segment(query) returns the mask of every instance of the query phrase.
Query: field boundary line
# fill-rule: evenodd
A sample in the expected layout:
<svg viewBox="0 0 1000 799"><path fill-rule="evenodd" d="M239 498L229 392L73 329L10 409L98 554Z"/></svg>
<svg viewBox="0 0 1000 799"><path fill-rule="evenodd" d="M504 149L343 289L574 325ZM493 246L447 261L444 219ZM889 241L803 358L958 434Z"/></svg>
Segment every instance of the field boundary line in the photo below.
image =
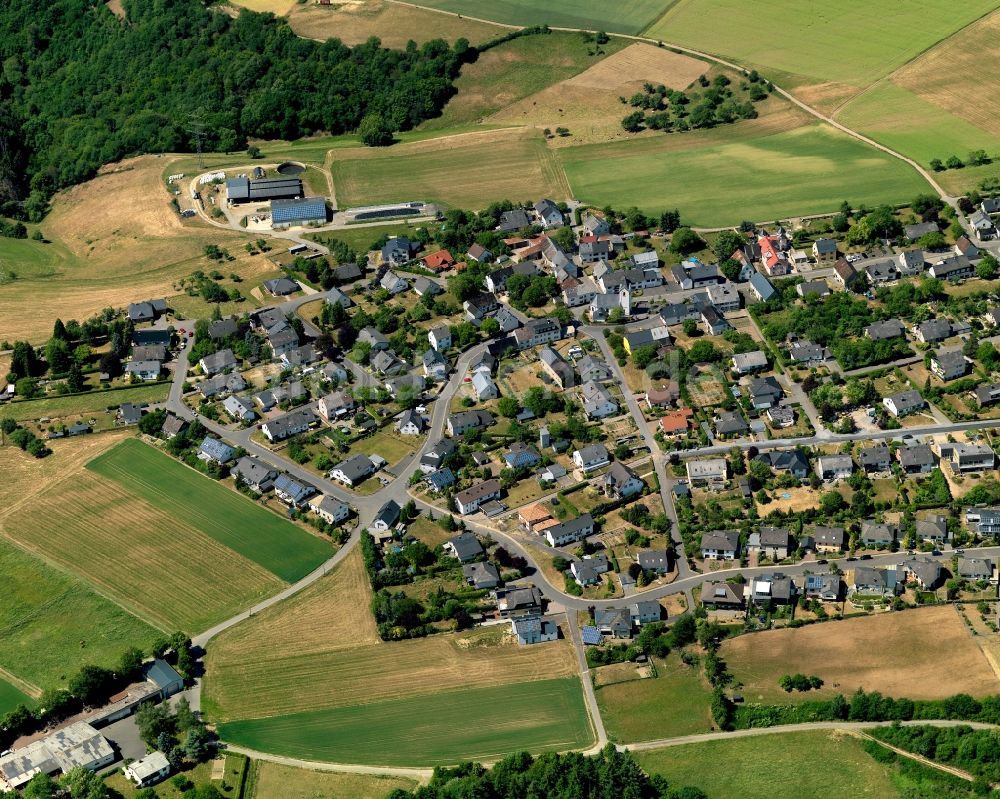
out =
<svg viewBox="0 0 1000 799"><path fill-rule="evenodd" d="M26 694L34 699L39 699L42 694L42 689L27 681L15 675L3 667L0 667L0 678L12 684Z"/></svg>
<svg viewBox="0 0 1000 799"><path fill-rule="evenodd" d="M924 765L960 778L970 782L976 782L976 777L970 773L952 766L936 761L894 745L890 744L860 730L844 730L847 734L860 740L868 740L899 755Z"/></svg>

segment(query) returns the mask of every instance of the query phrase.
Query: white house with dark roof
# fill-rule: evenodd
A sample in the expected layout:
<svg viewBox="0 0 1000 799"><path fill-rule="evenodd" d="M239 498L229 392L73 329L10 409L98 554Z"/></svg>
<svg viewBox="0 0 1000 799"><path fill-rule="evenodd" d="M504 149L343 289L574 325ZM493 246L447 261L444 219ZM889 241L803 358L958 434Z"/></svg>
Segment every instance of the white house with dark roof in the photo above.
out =
<svg viewBox="0 0 1000 799"><path fill-rule="evenodd" d="M703 533L700 545L702 559L710 560L732 560L736 558L739 552L739 533L734 530L716 530Z"/></svg>
<svg viewBox="0 0 1000 799"><path fill-rule="evenodd" d="M610 456L605 446L600 443L595 443L574 451L573 456L572 455L574 464L585 473L598 469L609 464L610 460Z"/></svg>

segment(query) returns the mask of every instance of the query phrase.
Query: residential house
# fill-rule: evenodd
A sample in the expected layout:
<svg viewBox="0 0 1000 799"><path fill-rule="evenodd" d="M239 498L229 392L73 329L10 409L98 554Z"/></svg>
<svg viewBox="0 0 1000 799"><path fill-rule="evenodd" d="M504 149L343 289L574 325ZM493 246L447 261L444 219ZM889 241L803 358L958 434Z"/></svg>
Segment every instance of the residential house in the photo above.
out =
<svg viewBox="0 0 1000 799"><path fill-rule="evenodd" d="M366 327L358 332L357 341L369 345L372 353L389 349L388 339L379 331L372 327Z"/></svg>
<svg viewBox="0 0 1000 799"><path fill-rule="evenodd" d="M539 223L542 227L547 229L562 226L564 222L563 213L554 202L548 199L543 199L535 203L534 210Z"/></svg>
<svg viewBox="0 0 1000 799"><path fill-rule="evenodd" d="M253 403L249 398L232 395L223 400L223 407L229 416L238 421L249 422L256 419L257 415L253 409Z"/></svg>
<svg viewBox="0 0 1000 799"><path fill-rule="evenodd" d="M952 333L952 327L950 321L944 318L933 318L925 321L915 326L913 330L915 337L920 341L924 343L932 343L944 340Z"/></svg>
<svg viewBox="0 0 1000 799"><path fill-rule="evenodd" d="M575 373L573 369L556 351L549 347L543 347L539 352L538 356L543 372L549 376L561 389L572 388L575 384Z"/></svg>
<svg viewBox="0 0 1000 799"><path fill-rule="evenodd" d="M825 455L821 456L817 459L815 469L818 476L824 481L833 482L849 478L853 472L854 464L850 455L844 454L840 455Z"/></svg>
<svg viewBox="0 0 1000 799"><path fill-rule="evenodd" d="M628 607L633 627L640 627L643 625L660 621L663 613L663 608L658 602L652 601L640 601L631 603Z"/></svg>
<svg viewBox="0 0 1000 799"><path fill-rule="evenodd" d="M414 410L410 409L403 412L398 418L396 426L396 430L402 435L412 436L419 435L423 432L426 427L425 419Z"/></svg>
<svg viewBox="0 0 1000 799"><path fill-rule="evenodd" d="M567 285L562 288L562 295L564 303L569 307L577 307L591 303L600 292L598 286L590 276L585 276L581 279L569 278L570 281L574 281L572 285Z"/></svg>
<svg viewBox="0 0 1000 799"><path fill-rule="evenodd" d="M435 281L423 276L417 276L413 282L413 289L416 294L421 297L428 296L435 296L443 292L441 286Z"/></svg>
<svg viewBox="0 0 1000 799"><path fill-rule="evenodd" d="M407 263L411 260L416 249L411 241L405 236L390 238L381 249L382 263L390 265L399 266Z"/></svg>
<svg viewBox="0 0 1000 799"><path fill-rule="evenodd" d="M473 411L463 411L449 416L445 428L450 436L460 436L468 430L483 430L495 423L494 417L488 411L471 410Z"/></svg>
<svg viewBox="0 0 1000 799"><path fill-rule="evenodd" d="M704 607L714 610L742 610L745 606L745 585L741 583L715 582L704 582L701 588L701 600Z"/></svg>
<svg viewBox="0 0 1000 799"><path fill-rule="evenodd" d="M993 404L1000 400L1000 383L992 383L983 385L976 387L973 392L974 397L981 407L985 407Z"/></svg>
<svg viewBox="0 0 1000 799"><path fill-rule="evenodd" d="M714 423L717 436L722 436L737 435L749 429L746 421L740 412L736 411L721 411L715 418Z"/></svg>
<svg viewBox="0 0 1000 799"><path fill-rule="evenodd" d="M940 232L937 222L922 222L906 225L904 227L904 236L912 242L915 242L924 236L932 233L936 233Z"/></svg>
<svg viewBox="0 0 1000 799"><path fill-rule="evenodd" d="M644 398L650 410L674 405L678 402L680 395L679 384L671 381L662 385L658 388L648 389Z"/></svg>
<svg viewBox="0 0 1000 799"><path fill-rule="evenodd" d="M941 514L932 514L924 518L917 519L915 523L915 532L918 539L936 544L944 544L950 539L947 521L947 517Z"/></svg>
<svg viewBox="0 0 1000 799"><path fill-rule="evenodd" d="M727 282L708 286L707 292L710 303L714 306L717 312L724 313L739 310L742 303L741 297L737 288L734 284Z"/></svg>
<svg viewBox="0 0 1000 799"><path fill-rule="evenodd" d="M751 578L750 583L750 600L753 604L763 607L789 605L795 603L796 591L796 586L789 576L779 573L773 573Z"/></svg>
<svg viewBox="0 0 1000 799"><path fill-rule="evenodd" d="M694 302L687 301L679 303L669 303L665 305L660 309L659 318L663 325L667 326L681 324L686 321L698 321L701 317L701 313L700 306Z"/></svg>
<svg viewBox="0 0 1000 799"><path fill-rule="evenodd" d="M552 621L531 617L533 618L514 618L510 619L512 630L520 645L531 645L558 640L559 634L559 627Z"/></svg>
<svg viewBox="0 0 1000 799"><path fill-rule="evenodd" d="M883 442L870 447L861 449L859 453L859 461L866 475L870 476L874 474L885 473L891 471L891 464L892 460L889 448Z"/></svg>
<svg viewBox="0 0 1000 799"><path fill-rule="evenodd" d="M895 570L880 569L869 567L859 566L854 569L854 577L850 587L851 593L865 595L885 596L894 594L896 586Z"/></svg>
<svg viewBox="0 0 1000 799"><path fill-rule="evenodd" d="M774 561L782 560L788 557L790 548L791 534L788 529L777 527L761 527L758 532L751 534L748 539L748 551L755 552Z"/></svg>
<svg viewBox="0 0 1000 799"><path fill-rule="evenodd" d="M904 325L897 319L889 319L891 320L880 321L868 326L865 330L866 337L874 341L880 341L903 337L904 333Z"/></svg>
<svg viewBox="0 0 1000 799"><path fill-rule="evenodd" d="M237 368L238 362L231 349L226 348L205 356L199 360L199 364L204 374L210 376L218 373L227 372ZM159 364L157 364L157 371L159 371Z"/></svg>
<svg viewBox="0 0 1000 799"><path fill-rule="evenodd" d="M435 326L428 331L428 340L433 349L439 352L444 352L452 346L452 341L451 330L449 326L444 324L440 324Z"/></svg>
<svg viewBox="0 0 1000 799"><path fill-rule="evenodd" d="M925 263L923 250L919 248L913 248L902 251L898 256L899 268L899 272L901 276L913 276L922 273L924 268Z"/></svg>
<svg viewBox="0 0 1000 799"><path fill-rule="evenodd" d="M496 588L500 583L500 575L496 566L490 562L476 562L463 564L462 570L464 579L469 585L478 590L483 590Z"/></svg>
<svg viewBox="0 0 1000 799"><path fill-rule="evenodd" d="M513 337L517 348L521 350L559 340L563 336L561 322L553 318L543 318L541 319L531 319L522 327L514 331Z"/></svg>
<svg viewBox="0 0 1000 799"><path fill-rule="evenodd" d="M386 349L374 353L371 357L370 363L373 371L378 375L387 376L398 375L407 369L407 365L398 358L392 350Z"/></svg>
<svg viewBox="0 0 1000 799"><path fill-rule="evenodd" d="M818 599L825 602L836 602L840 600L841 594L841 578L837 575L827 575L815 574L806 576L804 587L806 596L813 599Z"/></svg>
<svg viewBox="0 0 1000 799"><path fill-rule="evenodd" d="M155 784L166 778L170 773L171 767L166 755L161 751L157 750L145 755L139 759L133 761L123 768L124 775L129 780L134 783L136 787L142 789Z"/></svg>
<svg viewBox="0 0 1000 799"><path fill-rule="evenodd" d="M898 529L894 524L879 523L866 520L862 522L861 531L861 539L865 546L889 546L898 540Z"/></svg>
<svg viewBox="0 0 1000 799"><path fill-rule="evenodd" d="M172 335L170 330L164 329L134 329L132 335L132 343L139 346L154 345L161 345L167 348L170 347Z"/></svg>
<svg viewBox="0 0 1000 799"><path fill-rule="evenodd" d="M142 417L145 406L132 403L123 403L119 408L117 415L117 422L124 426L130 426L138 424Z"/></svg>
<svg viewBox="0 0 1000 799"><path fill-rule="evenodd" d="M641 347L652 344L660 344L667 345L671 343L671 334L666 326L657 326L655 327L626 333L624 337L623 345L627 352L631 354Z"/></svg>
<svg viewBox="0 0 1000 799"><path fill-rule="evenodd" d="M445 459L454 452L456 448L454 443L450 439L444 438L433 444L431 448L427 450L421 458L418 464L418 468L425 474L429 474L441 468L444 464Z"/></svg>
<svg viewBox="0 0 1000 799"><path fill-rule="evenodd" d="M169 354L165 346L161 345L149 345L145 346L133 346L131 353L131 361L157 361L161 363L169 359Z"/></svg>
<svg viewBox="0 0 1000 799"><path fill-rule="evenodd" d="M672 564L670 555L666 549L641 549L636 552L635 561L645 571L660 575L669 573L672 569Z"/></svg>
<svg viewBox="0 0 1000 799"><path fill-rule="evenodd" d="M248 456L242 456L231 469L231 473L237 481L246 485L258 493L266 493L272 489L278 472L261 460Z"/></svg>
<svg viewBox="0 0 1000 799"><path fill-rule="evenodd" d="M672 437L686 434L689 430L693 422L693 409L685 407L663 416L659 419L658 426L664 435Z"/></svg>
<svg viewBox="0 0 1000 799"><path fill-rule="evenodd" d="M776 405L769 408L765 413L774 428L786 428L794 426L795 422L795 410L790 406L782 406Z"/></svg>
<svg viewBox="0 0 1000 799"><path fill-rule="evenodd" d="M455 475L449 467L443 467L427 474L425 481L430 491L437 493L446 489L455 484L456 480Z"/></svg>
<svg viewBox="0 0 1000 799"><path fill-rule="evenodd" d="M430 271L437 273L443 272L454 267L455 263L455 259L447 249L441 249L427 254L420 259L424 267Z"/></svg>
<svg viewBox="0 0 1000 799"><path fill-rule="evenodd" d="M595 527L592 516L588 513L573 519L544 528L543 534L550 547L558 547L583 540L594 533Z"/></svg>
<svg viewBox="0 0 1000 799"><path fill-rule="evenodd" d="M273 296L286 296L299 291L301 287L296 281L286 277L280 277L264 281L263 288Z"/></svg>
<svg viewBox="0 0 1000 799"><path fill-rule="evenodd" d="M958 558L957 576L963 579L977 581L988 581L993 583L997 582L997 572L996 567L993 561L989 559L963 556Z"/></svg>
<svg viewBox="0 0 1000 799"><path fill-rule="evenodd" d="M232 460L236 452L234 448L211 436L207 436L201 443L197 457L201 460L208 462L213 462L222 465Z"/></svg>
<svg viewBox="0 0 1000 799"><path fill-rule="evenodd" d="M499 223L497 230L506 233L513 233L531 226L531 219L524 209L519 208L503 212L500 217Z"/></svg>
<svg viewBox="0 0 1000 799"><path fill-rule="evenodd" d="M825 280L815 280L799 283L796 287L796 293L801 297L805 298L811 296L820 297L820 298L828 296L831 292L829 286Z"/></svg>
<svg viewBox="0 0 1000 799"><path fill-rule="evenodd" d="M969 525L971 530L984 538L993 538L1000 537L1000 508L993 508L977 506L966 508L966 521Z"/></svg>
<svg viewBox="0 0 1000 799"><path fill-rule="evenodd" d="M607 364L602 360L591 355L587 355L576 362L576 369L579 374L581 382L601 382L612 379L613 373Z"/></svg>
<svg viewBox="0 0 1000 799"><path fill-rule="evenodd" d="M913 579L922 590L934 590L943 583L943 569L939 563L928 558L913 558L903 561L900 565L900 569L907 580Z"/></svg>
<svg viewBox="0 0 1000 799"><path fill-rule="evenodd" d="M737 558L739 551L739 533L734 530L716 530L703 533L700 546L702 558L707 560L711 559L718 560L731 560Z"/></svg>
<svg viewBox="0 0 1000 799"><path fill-rule="evenodd" d="M671 270L671 274L675 281L682 290L689 290L703 288L719 283L723 278L716 265L706 265L695 261L675 266Z"/></svg>
<svg viewBox="0 0 1000 799"><path fill-rule="evenodd" d="M313 512L329 524L336 525L344 521L349 517L351 512L349 507L344 503L332 497L325 495L316 495L309 499L308 503Z"/></svg>
<svg viewBox="0 0 1000 799"><path fill-rule="evenodd" d="M940 350L931 358L931 371L945 382L953 380L963 376L968 373L970 364L961 349Z"/></svg>
<svg viewBox="0 0 1000 799"><path fill-rule="evenodd" d="M604 322L610 320L612 312L617 309L621 311L624 319L632 315L631 294L628 288L623 287L608 293L598 293L591 298L589 310L590 317L593 322Z"/></svg>
<svg viewBox="0 0 1000 799"><path fill-rule="evenodd" d="M477 263L487 263L493 260L493 255L491 251L478 243L473 243L468 249L466 253L467 258Z"/></svg>
<svg viewBox="0 0 1000 799"><path fill-rule="evenodd" d="M720 315L712 305L704 305L701 309L701 320L705 327L707 334L715 336L720 335L730 327L729 323Z"/></svg>
<svg viewBox="0 0 1000 799"><path fill-rule="evenodd" d="M362 277L364 273L357 263L349 263L337 266L332 270L334 278L338 284L342 285L347 283L351 283Z"/></svg>
<svg viewBox="0 0 1000 799"><path fill-rule="evenodd" d="M321 357L312 344L306 344L290 350L281 354L280 361L285 368L303 367L317 362Z"/></svg>
<svg viewBox="0 0 1000 799"><path fill-rule="evenodd" d="M592 419L599 419L615 415L620 411L617 403L611 396L610 392L601 384L589 381L583 384L581 391L584 410L588 417Z"/></svg>
<svg viewBox="0 0 1000 799"><path fill-rule="evenodd" d="M352 300L343 292L338 288L332 287L325 293L325 302L329 305L339 305L345 309L351 308L354 304Z"/></svg>
<svg viewBox="0 0 1000 799"><path fill-rule="evenodd" d="M320 416L325 422L332 422L347 416L355 410L356 406L353 396L347 391L339 390L322 397L317 403L317 409Z"/></svg>
<svg viewBox="0 0 1000 799"><path fill-rule="evenodd" d="M933 264L928 271L931 276L935 278L955 281L973 277L975 273L975 267L967 257L959 255L951 255Z"/></svg>
<svg viewBox="0 0 1000 799"><path fill-rule="evenodd" d="M611 464L603 479L602 488L605 495L615 500L623 499L641 493L645 488L645 484L635 472L623 464L617 461Z"/></svg>
<svg viewBox="0 0 1000 799"><path fill-rule="evenodd" d="M997 234L996 228L989 216L981 211L977 211L969 216L969 222L980 240L989 240L994 238Z"/></svg>
<svg viewBox="0 0 1000 799"><path fill-rule="evenodd" d="M754 271L749 278L749 289L759 301L766 302L774 297L778 293L773 285L765 276L758 272Z"/></svg>
<svg viewBox="0 0 1000 799"><path fill-rule="evenodd" d="M375 465L367 455L361 454L356 454L334 466L330 473L330 478L353 488L375 472Z"/></svg>
<svg viewBox="0 0 1000 799"><path fill-rule="evenodd" d="M838 253L838 246L836 240L827 238L820 238L813 242L812 250L812 254L817 263L821 265L832 264L837 261Z"/></svg>
<svg viewBox="0 0 1000 799"><path fill-rule="evenodd" d="M484 550L477 536L471 532L466 532L451 538L442 546L453 557L464 563L468 563L483 555Z"/></svg>
<svg viewBox="0 0 1000 799"><path fill-rule="evenodd" d="M898 461L903 471L907 474L918 474L930 472L938 465L937 458L929 446L921 444L901 447L896 451Z"/></svg>
<svg viewBox="0 0 1000 799"><path fill-rule="evenodd" d="M540 616L542 612L542 597L539 589L533 586L529 587L517 586L509 586L502 588L498 588L495 593L497 604L498 615L503 619L534 617Z"/></svg>
<svg viewBox="0 0 1000 799"><path fill-rule="evenodd" d="M875 261L865 266L865 274L870 284L876 286L891 282L897 280L899 276L896 261L889 259Z"/></svg>
<svg viewBox="0 0 1000 799"><path fill-rule="evenodd" d="M940 449L941 457L949 461L954 472L959 473L966 473L992 470L995 465L995 454L993 448L986 444L954 443L956 444L941 444Z"/></svg>
<svg viewBox="0 0 1000 799"><path fill-rule="evenodd" d="M604 218L596 216L591 213L587 213L584 217L582 221L583 228L587 236L592 236L597 237L611 234L610 226Z"/></svg>
<svg viewBox="0 0 1000 799"><path fill-rule="evenodd" d="M829 349L820 345L810 342L802 341L792 343L789 350L790 359L795 363L800 364L820 363L829 360L832 356Z"/></svg>
<svg viewBox="0 0 1000 799"><path fill-rule="evenodd" d="M162 365L160 361L154 360L136 361L134 360L127 363L125 367L126 376L132 381L154 381L158 379L161 371Z"/></svg>
<svg viewBox="0 0 1000 799"><path fill-rule="evenodd" d="M164 437L168 440L172 439L186 430L188 425L187 421L177 416L172 413L168 412L164 421L161 431Z"/></svg>
<svg viewBox="0 0 1000 799"><path fill-rule="evenodd" d="M783 398L783 390L774 377L769 376L762 378L754 378L749 381L748 388L752 405L755 409L762 410L767 409L777 404Z"/></svg>
<svg viewBox="0 0 1000 799"><path fill-rule="evenodd" d="M552 520L552 515L548 508L538 502L536 504L522 508L518 513L518 520L521 527L528 532L537 532L536 527L544 523Z"/></svg>
<svg viewBox="0 0 1000 799"><path fill-rule="evenodd" d="M791 450L772 450L758 454L755 460L765 463L775 471L786 472L799 479L805 479L808 475L809 469L808 460L802 451L798 449Z"/></svg>
<svg viewBox="0 0 1000 799"><path fill-rule="evenodd" d="M766 369L768 365L768 361L766 355L760 350L735 354L732 358L733 371L739 375L743 375L752 373Z"/></svg>
<svg viewBox="0 0 1000 799"><path fill-rule="evenodd" d="M315 488L286 474L279 474L274 483L274 491L276 496L289 507L300 508L304 506L309 498L317 493Z"/></svg>
<svg viewBox="0 0 1000 799"><path fill-rule="evenodd" d="M812 536L816 551L822 553L840 552L846 547L847 539L844 528L821 525L819 525L814 528Z"/></svg>
<svg viewBox="0 0 1000 799"><path fill-rule="evenodd" d="M608 259L611 254L611 249L609 241L588 237L580 241L578 249L581 263L586 264L591 264L599 261Z"/></svg>
<svg viewBox="0 0 1000 799"><path fill-rule="evenodd" d="M208 327L208 335L213 340L218 340L232 335L236 335L239 331L239 324L232 318L221 319L210 321Z"/></svg>
<svg viewBox="0 0 1000 799"><path fill-rule="evenodd" d="M570 571L578 585L583 586L601 584L601 575L607 573L610 567L607 558L603 553L592 556L586 556L581 560L573 560L570 565Z"/></svg>
<svg viewBox="0 0 1000 799"><path fill-rule="evenodd" d="M963 235L957 239L954 248L956 254L964 257L970 260L977 260L980 256L980 251L978 247L970 241L968 237Z"/></svg>
<svg viewBox="0 0 1000 799"><path fill-rule="evenodd" d="M534 447L520 442L514 442L504 454L502 457L508 467L512 469L516 469L532 467L541 461L541 457Z"/></svg>
<svg viewBox="0 0 1000 799"><path fill-rule="evenodd" d="M480 372L473 375L471 383L474 394L478 402L484 402L499 398L499 389L491 378L483 373Z"/></svg>
<svg viewBox="0 0 1000 799"><path fill-rule="evenodd" d="M727 479L728 467L725 458L710 458L697 460L693 459L686 462L686 474L689 485L696 487L705 487L717 489L724 488Z"/></svg>
<svg viewBox="0 0 1000 799"><path fill-rule="evenodd" d="M761 254L760 259L766 274L771 277L778 277L790 274L793 267L787 257L786 253L790 246L782 231L777 235L761 235L757 241Z"/></svg>
<svg viewBox="0 0 1000 799"><path fill-rule="evenodd" d="M588 473L609 464L610 460L610 456L605 446L600 443L595 443L574 451L572 458L575 465L585 473Z"/></svg>
<svg viewBox="0 0 1000 799"><path fill-rule="evenodd" d="M311 407L302 407L294 410L286 414L264 421L261 426L261 430L271 442L284 440L294 435L304 432L320 420Z"/></svg>
<svg viewBox="0 0 1000 799"><path fill-rule="evenodd" d="M392 530L400 520L401 508L394 500L389 500L379 508L374 519L369 528L377 532L386 532Z"/></svg>
<svg viewBox="0 0 1000 799"><path fill-rule="evenodd" d="M630 639L632 634L632 623L630 611L624 608L602 608L594 609L595 624L602 635L617 639Z"/></svg>
<svg viewBox="0 0 1000 799"><path fill-rule="evenodd" d="M439 352L433 349L427 349L421 357L422 368L425 377L432 382L442 382L446 380L448 375L448 363L444 356Z"/></svg>
<svg viewBox="0 0 1000 799"><path fill-rule="evenodd" d="M469 488L459 492L455 496L455 500L458 511L461 515L467 515L478 511L481 505L489 501L499 499L501 494L501 485L496 479L489 479L475 484Z"/></svg>
<svg viewBox="0 0 1000 799"><path fill-rule="evenodd" d="M925 406L925 401L917 391L913 390L908 390L883 398L882 402L885 408L895 417L901 417L922 410Z"/></svg>

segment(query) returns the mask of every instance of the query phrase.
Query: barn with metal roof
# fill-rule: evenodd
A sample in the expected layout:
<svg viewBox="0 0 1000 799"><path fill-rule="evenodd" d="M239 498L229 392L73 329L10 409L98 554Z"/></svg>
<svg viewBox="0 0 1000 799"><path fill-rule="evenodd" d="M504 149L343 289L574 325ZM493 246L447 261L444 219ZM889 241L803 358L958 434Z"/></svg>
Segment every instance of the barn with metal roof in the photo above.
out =
<svg viewBox="0 0 1000 799"><path fill-rule="evenodd" d="M302 197L303 193L302 181L298 178L268 178L252 180L243 176L228 180L226 184L228 200L233 203L259 202L277 199L290 199Z"/></svg>
<svg viewBox="0 0 1000 799"><path fill-rule="evenodd" d="M325 223L327 219L327 213L326 202L324 198L309 198L275 200L271 201L271 215L272 227L279 227L305 224L310 223Z"/></svg>

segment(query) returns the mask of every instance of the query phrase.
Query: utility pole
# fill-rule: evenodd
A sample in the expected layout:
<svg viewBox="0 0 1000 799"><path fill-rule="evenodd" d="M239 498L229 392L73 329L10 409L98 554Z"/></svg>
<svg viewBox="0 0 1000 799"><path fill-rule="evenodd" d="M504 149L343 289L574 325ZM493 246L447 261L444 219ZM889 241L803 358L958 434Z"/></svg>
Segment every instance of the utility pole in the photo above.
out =
<svg viewBox="0 0 1000 799"><path fill-rule="evenodd" d="M194 139L198 160L199 169L204 169L202 142L202 138L204 135L204 128L203 109L199 108L189 116L189 126L186 130Z"/></svg>

